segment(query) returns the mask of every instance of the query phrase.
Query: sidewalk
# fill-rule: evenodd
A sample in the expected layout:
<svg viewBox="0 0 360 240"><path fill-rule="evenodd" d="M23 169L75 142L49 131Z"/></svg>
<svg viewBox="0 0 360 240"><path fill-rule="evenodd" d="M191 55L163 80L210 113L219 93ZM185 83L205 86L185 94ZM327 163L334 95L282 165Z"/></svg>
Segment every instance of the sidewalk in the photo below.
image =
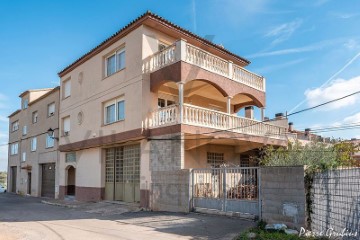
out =
<svg viewBox="0 0 360 240"><path fill-rule="evenodd" d="M147 211L144 209L140 208L138 204L121 202L117 201L112 201L90 202L82 202L74 200L69 200L49 199L40 201L44 204L69 208L73 208L89 213L95 213L100 214L104 216L114 215L132 212Z"/></svg>

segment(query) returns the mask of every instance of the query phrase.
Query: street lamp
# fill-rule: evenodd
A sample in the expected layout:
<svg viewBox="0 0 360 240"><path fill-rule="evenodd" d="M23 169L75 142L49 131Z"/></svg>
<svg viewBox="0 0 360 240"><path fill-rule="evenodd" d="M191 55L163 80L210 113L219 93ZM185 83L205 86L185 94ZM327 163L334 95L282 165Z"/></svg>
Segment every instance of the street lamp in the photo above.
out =
<svg viewBox="0 0 360 240"><path fill-rule="evenodd" d="M47 132L48 136L53 139L58 140L60 139L58 137L57 139L54 135L54 132L55 130L51 128L49 128Z"/></svg>

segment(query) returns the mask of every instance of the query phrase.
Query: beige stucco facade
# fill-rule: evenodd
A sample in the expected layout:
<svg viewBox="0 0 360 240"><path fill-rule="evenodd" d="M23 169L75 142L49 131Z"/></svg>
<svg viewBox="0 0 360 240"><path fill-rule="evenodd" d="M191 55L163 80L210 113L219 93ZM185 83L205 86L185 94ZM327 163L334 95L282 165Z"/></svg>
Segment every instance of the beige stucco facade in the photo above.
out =
<svg viewBox="0 0 360 240"><path fill-rule="evenodd" d="M133 201L139 201L143 206L152 208L151 188L154 171L157 175L163 171L169 171L185 169L210 167L206 157L208 152L224 153L224 162L233 166L239 166L244 152L251 156L257 153L252 151L266 144L285 145L287 140L261 136L252 136L237 132L230 138L239 137L231 140L218 140L219 136L224 139L224 133L207 135L207 132L217 131L222 127L231 128L229 124L244 124L242 119L237 119L237 112L246 106L265 107L265 90L264 79L255 75L248 80L257 79L259 85L253 86L244 84L239 80L234 81L236 73L235 68L239 69L250 76L252 73L240 69L249 63L244 60L211 43L205 41L179 29L165 21L150 14L145 14L59 73L61 84L59 121L60 125L59 146L60 153L59 168L59 198L65 198L70 188L68 173L70 167L75 167L75 197L79 200L127 200L123 195L134 194ZM221 74L215 72L219 68L206 70L202 65L192 65L189 59L183 56L190 53L191 48L204 50L212 58L226 59L218 67L225 69ZM125 68L107 77L107 58L116 52L125 50ZM124 101L124 118L106 125L106 111L109 101L120 102ZM139 169L132 178L126 180L126 155L134 145L139 149L139 165L134 167ZM195 111L202 111L203 116L208 114L217 126L197 125L192 122L195 118L189 116ZM170 54L153 60L159 53L159 44L165 45L164 55L168 49L174 49ZM172 118L176 115L182 119L171 122L159 123L159 118ZM65 83L70 82L72 94L64 99ZM70 117L70 131L64 135L64 119ZM139 179L130 190L126 190L128 183L139 174ZM210 140L199 140L198 144L185 138L199 138L210 135ZM157 70L148 70L149 64L164 64ZM160 101L165 102L163 107L172 109L165 113L160 112ZM112 156L121 153L120 161L112 163ZM123 182L115 184L115 175L124 178ZM179 55L179 60L166 63L169 59L176 59ZM121 189L122 193L117 194L116 188ZM256 165L256 161L251 161L250 166ZM76 158L69 161L70 154ZM118 168L117 163L125 165Z"/></svg>
<svg viewBox="0 0 360 240"><path fill-rule="evenodd" d="M58 125L59 94L60 90L58 86L57 88L52 89L34 90L30 90L20 95L22 105L20 110L9 116L9 136L8 183L9 191L21 194L26 194L34 196L41 196L45 194L42 182L42 167L45 164L55 164L55 169L58 164L59 155L58 148L58 142L54 140L54 146L48 147L46 145L47 132L50 128L55 130L55 134L57 133ZM58 192L58 172L55 171L54 182L50 187L50 194L53 198L57 196ZM49 104L55 104L55 110L53 115L48 116L48 108ZM18 121L18 130L13 131L12 125ZM11 149L13 144L17 144L17 151L16 153ZM28 101L27 109L23 106L24 101ZM36 141L36 144L31 147L32 141ZM34 121L34 114L37 113L36 121ZM24 126L26 126L27 131L24 133Z"/></svg>

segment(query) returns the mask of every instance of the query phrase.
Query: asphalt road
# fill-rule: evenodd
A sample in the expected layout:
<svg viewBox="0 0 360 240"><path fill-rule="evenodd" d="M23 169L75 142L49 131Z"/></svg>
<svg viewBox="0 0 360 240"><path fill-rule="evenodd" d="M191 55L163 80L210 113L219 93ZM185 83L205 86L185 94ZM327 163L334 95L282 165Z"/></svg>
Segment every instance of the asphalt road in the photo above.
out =
<svg viewBox="0 0 360 240"><path fill-rule="evenodd" d="M245 229L254 225L253 222L221 216L212 216L196 214L192 213L188 214L159 212L128 212L120 214L110 214L90 213L81 209L74 209L57 206L48 205L41 203L41 198L26 197L10 194L0 194L0 240L7 240L21 239L32 240L76 240L89 239L93 240L128 239L154 239L158 240L185 239L231 239Z"/></svg>

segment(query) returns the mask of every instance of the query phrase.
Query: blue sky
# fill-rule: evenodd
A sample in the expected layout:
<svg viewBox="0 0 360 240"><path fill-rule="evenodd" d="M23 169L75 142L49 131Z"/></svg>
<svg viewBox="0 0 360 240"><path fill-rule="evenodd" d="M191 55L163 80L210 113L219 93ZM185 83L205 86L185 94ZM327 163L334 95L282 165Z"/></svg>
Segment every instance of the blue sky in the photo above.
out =
<svg viewBox="0 0 360 240"><path fill-rule="evenodd" d="M33 88L43 88L56 86L59 81L57 72L72 62L135 18L149 10L201 36L214 35L213 41L224 46L235 53L249 59L253 63L247 68L267 78L267 104L266 115L271 118L278 112L295 111L352 93L360 90L360 1L356 0L339 1L331 0L305 0L301 1L259 0L245 1L233 0L131 1L108 0L46 1L5 0L0 3L0 145L7 142L8 123L6 117L20 106L18 95L25 90ZM360 94L319 109L296 115L290 118L300 130L309 127L313 129L349 123L360 122ZM322 135L347 138L354 137L360 138L360 130L328 132ZM6 167L7 147L0 147L0 171Z"/></svg>

